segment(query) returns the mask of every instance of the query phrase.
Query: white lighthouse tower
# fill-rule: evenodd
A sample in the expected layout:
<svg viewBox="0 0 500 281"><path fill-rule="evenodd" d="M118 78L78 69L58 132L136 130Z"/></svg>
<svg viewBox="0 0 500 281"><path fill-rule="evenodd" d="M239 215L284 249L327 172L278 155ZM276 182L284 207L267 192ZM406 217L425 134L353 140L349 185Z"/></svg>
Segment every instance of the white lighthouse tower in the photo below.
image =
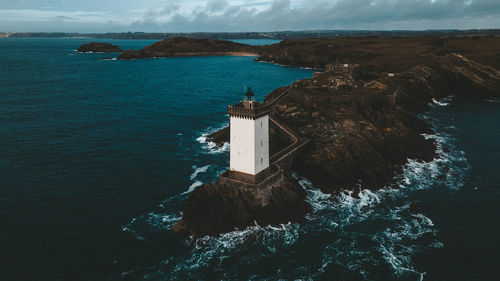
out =
<svg viewBox="0 0 500 281"><path fill-rule="evenodd" d="M257 183L269 175L269 114L271 106L258 103L255 101L253 92L248 88L246 99L237 104L228 106L228 113L230 116L230 169L229 174L231 178L252 183Z"/></svg>

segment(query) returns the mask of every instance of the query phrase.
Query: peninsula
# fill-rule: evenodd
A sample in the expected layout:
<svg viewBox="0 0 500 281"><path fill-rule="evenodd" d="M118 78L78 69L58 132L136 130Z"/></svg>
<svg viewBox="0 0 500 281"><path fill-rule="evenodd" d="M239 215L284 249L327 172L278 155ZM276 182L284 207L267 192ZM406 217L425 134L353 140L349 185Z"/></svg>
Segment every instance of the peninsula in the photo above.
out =
<svg viewBox="0 0 500 281"><path fill-rule="evenodd" d="M394 187L403 166L409 158L427 162L437 157L435 143L423 135L435 132L432 127L415 114L427 111L429 103L452 95L459 97L500 97L500 37L443 38L439 37L395 38L364 38L286 40L270 46L251 46L218 40L177 38L164 40L137 51L133 50L123 52L118 59L133 59L176 56L254 54L257 60L295 66L318 68L312 78L297 81L291 85L274 90L265 97L262 106L269 106L269 146L270 164L276 163L276 177L257 185L233 180L223 173L215 183L207 183L192 192L182 205L183 218L172 229L177 235L198 237L204 235L214 235L255 224L276 224L302 220L310 208L305 199L305 192L291 175L291 170L307 178L324 192L334 194L343 190L378 189L388 185ZM229 141L229 128L213 133L209 138L219 145ZM447 168L443 166L441 178L445 179Z"/></svg>

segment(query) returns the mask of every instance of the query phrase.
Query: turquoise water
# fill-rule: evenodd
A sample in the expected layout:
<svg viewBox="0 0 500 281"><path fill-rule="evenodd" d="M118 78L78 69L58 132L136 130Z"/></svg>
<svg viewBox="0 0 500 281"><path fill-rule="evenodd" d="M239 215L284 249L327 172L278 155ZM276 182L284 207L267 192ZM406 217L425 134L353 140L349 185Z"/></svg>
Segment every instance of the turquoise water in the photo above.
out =
<svg viewBox="0 0 500 281"><path fill-rule="evenodd" d="M213 179L228 166L228 148L216 149L204 140L204 135L227 124L225 106L239 100L246 86L252 86L259 99L274 89L311 76L313 71L254 62L252 57L199 57L154 59L127 61L103 60L116 54L79 54L74 51L80 44L92 41L110 42L126 49L150 45L154 40L115 40L10 38L0 41L0 243L0 280L274 280L278 279L355 280L497 280L496 267L500 229L498 224L500 195L497 157L500 153L499 100L479 101L450 98L433 105L433 109L422 117L435 126L437 133L427 136L438 141L440 158L429 163L407 162L399 190L363 191L357 195L346 192L334 202L299 175L295 176L308 191L308 199L314 210L302 224L286 224L274 227L258 226L232 232L217 238L206 237L196 241L175 239L169 232L171 225L180 219L179 209L182 202L194 188ZM409 210L410 203L417 203L423 215L412 215ZM449 168L447 179L438 179Z"/></svg>

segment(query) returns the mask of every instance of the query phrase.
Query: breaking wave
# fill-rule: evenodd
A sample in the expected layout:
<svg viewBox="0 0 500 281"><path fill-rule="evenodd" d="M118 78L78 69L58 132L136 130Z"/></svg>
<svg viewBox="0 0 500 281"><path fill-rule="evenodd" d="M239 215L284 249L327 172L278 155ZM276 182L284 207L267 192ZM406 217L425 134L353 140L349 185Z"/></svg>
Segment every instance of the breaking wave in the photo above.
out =
<svg viewBox="0 0 500 281"><path fill-rule="evenodd" d="M447 106L450 104L447 102L445 102L441 100L442 101L439 101L434 98L432 98L433 105L434 104L441 106Z"/></svg>
<svg viewBox="0 0 500 281"><path fill-rule="evenodd" d="M183 195L190 193L196 189L198 187L204 184L200 181L196 181L192 184L191 184L187 191L186 190L183 194L182 192Z"/></svg>
<svg viewBox="0 0 500 281"><path fill-rule="evenodd" d="M194 172L190 175L190 179L193 180L201 173L205 173L207 171L210 166L211 165L207 165L202 167L193 166Z"/></svg>
<svg viewBox="0 0 500 281"><path fill-rule="evenodd" d="M207 151L207 153L212 154L217 154L229 151L230 146L228 142L224 142L223 146L219 146L214 142L206 140L208 136L213 133L223 129L229 125L230 124L226 123L225 124L219 127L215 128L210 127L196 139L197 141L203 145L203 149Z"/></svg>
<svg viewBox="0 0 500 281"><path fill-rule="evenodd" d="M182 254L160 261L152 267L134 269L135 272L141 272L142 280L193 280L210 278L215 279L245 279L249 280L276 279L295 279L316 280L334 276L339 279L374 280L425 280L426 272L414 264L415 256L429 249L441 248L445 246L438 236L439 232L432 218L412 207L419 204L414 195L423 192L432 193L441 188L451 193L463 186L467 172L470 168L464 152L454 146L453 127L433 123L441 132L423 136L436 142L436 157L433 161L427 162L408 160L401 175L397 178L398 188L386 188L375 191L367 189L356 192L345 190L337 196L326 194L314 187L309 180L298 175L294 176L307 193L307 200L313 208L304 223L290 223L277 226L265 226L257 225L223 234L218 237L207 237L186 241ZM169 228L181 218L172 208L171 211L153 212L132 221L123 229L136 235L137 239L146 239L151 228L161 231ZM206 172L207 166L195 167L190 179L195 180L199 173ZM429 117L431 123L436 121Z"/></svg>

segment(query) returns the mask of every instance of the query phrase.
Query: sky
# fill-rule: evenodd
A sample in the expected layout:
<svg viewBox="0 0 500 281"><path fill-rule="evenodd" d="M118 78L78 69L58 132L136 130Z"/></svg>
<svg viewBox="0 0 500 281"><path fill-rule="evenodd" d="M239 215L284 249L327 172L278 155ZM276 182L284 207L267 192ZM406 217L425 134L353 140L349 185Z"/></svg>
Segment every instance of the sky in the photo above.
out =
<svg viewBox="0 0 500 281"><path fill-rule="evenodd" d="M131 32L234 32L257 31L314 30L406 30L500 28L500 0L319 0L188 0L182 1L170 0L0 0L0 32Z"/></svg>

